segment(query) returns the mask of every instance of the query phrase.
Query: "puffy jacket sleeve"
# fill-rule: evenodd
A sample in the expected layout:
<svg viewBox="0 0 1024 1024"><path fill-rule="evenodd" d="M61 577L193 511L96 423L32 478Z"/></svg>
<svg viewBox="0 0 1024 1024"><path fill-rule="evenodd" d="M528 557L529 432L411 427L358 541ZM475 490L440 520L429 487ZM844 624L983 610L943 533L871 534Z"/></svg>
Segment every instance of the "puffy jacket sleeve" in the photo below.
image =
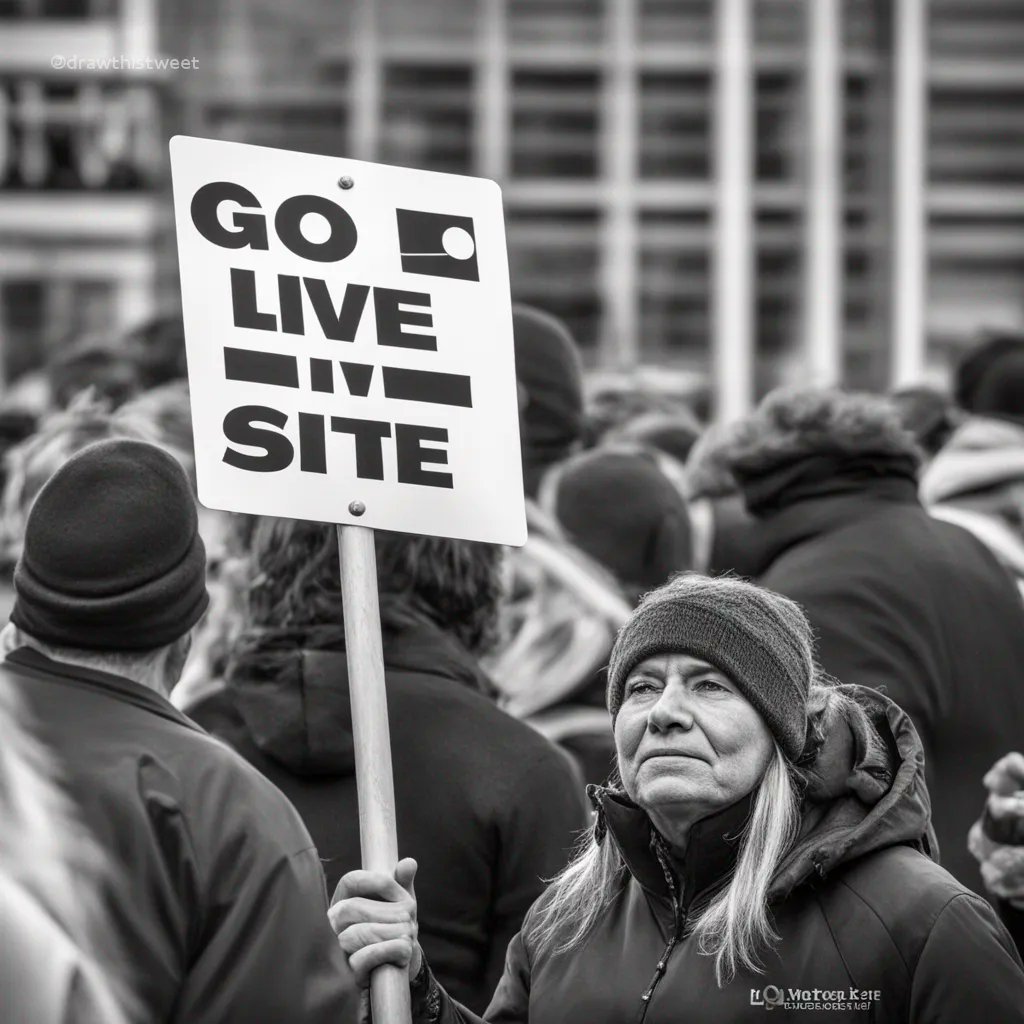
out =
<svg viewBox="0 0 1024 1024"><path fill-rule="evenodd" d="M529 1016L530 973L529 960L521 934L517 934L508 946L504 970L491 1002L482 1019L452 999L436 981L425 962L423 969L412 986L412 1010L413 1024L527 1024Z"/></svg>
<svg viewBox="0 0 1024 1024"><path fill-rule="evenodd" d="M1008 934L987 902L971 893L965 893L952 898L939 915L929 935L913 975L909 1018L917 1024L959 1024L973 1020L1013 1024L1024 1021L1024 967Z"/></svg>

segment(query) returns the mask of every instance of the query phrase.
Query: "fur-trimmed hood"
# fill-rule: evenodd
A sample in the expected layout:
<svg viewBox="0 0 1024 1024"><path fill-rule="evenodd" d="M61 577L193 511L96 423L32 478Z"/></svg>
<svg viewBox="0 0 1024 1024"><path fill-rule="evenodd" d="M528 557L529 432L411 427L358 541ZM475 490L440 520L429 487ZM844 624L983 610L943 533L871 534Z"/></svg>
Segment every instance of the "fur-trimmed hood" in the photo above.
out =
<svg viewBox="0 0 1024 1024"><path fill-rule="evenodd" d="M916 468L922 457L912 435L903 428L890 405L875 395L847 393L829 389L780 388L768 395L753 414L733 426L721 443L722 457L738 478L760 477L808 458L831 457L839 461L856 459L907 460Z"/></svg>

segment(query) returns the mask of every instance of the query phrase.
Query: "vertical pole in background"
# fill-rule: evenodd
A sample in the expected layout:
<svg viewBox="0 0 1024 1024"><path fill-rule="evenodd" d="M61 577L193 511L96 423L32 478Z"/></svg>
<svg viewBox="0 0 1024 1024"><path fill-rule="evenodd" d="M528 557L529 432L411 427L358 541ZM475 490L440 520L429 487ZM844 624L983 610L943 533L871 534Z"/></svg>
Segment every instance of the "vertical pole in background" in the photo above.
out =
<svg viewBox="0 0 1024 1024"><path fill-rule="evenodd" d="M607 304L603 319L603 346L607 362L619 368L634 368L638 361L637 209L634 200L634 185L637 174L637 145L638 131L637 76L635 58L636 0L616 0L607 7L606 35L605 118L601 130L601 174L606 185L601 266L603 295Z"/></svg>
<svg viewBox="0 0 1024 1024"><path fill-rule="evenodd" d="M351 55L350 155L356 159L371 161L378 159L381 112L381 73L382 67L379 50L376 0L358 0L355 5Z"/></svg>
<svg viewBox="0 0 1024 1024"><path fill-rule="evenodd" d="M483 0L478 25L478 60L476 70L475 103L476 143L476 174L502 182L507 178L508 165L509 116L508 47L506 35L507 0Z"/></svg>
<svg viewBox="0 0 1024 1024"><path fill-rule="evenodd" d="M926 206L927 23L924 0L896 0L895 51L895 105L893 149L895 162L895 189L894 204L895 230L893 272L893 311L891 384L896 387L920 382L925 362L926 330L925 324L927 211Z"/></svg>
<svg viewBox="0 0 1024 1024"><path fill-rule="evenodd" d="M351 684L350 689L356 769L362 863L364 869L383 872L393 876L398 860L395 802L383 658L373 529L357 526L338 526L346 648ZM371 998L372 1018L378 1024L409 1024L411 1017L408 972L392 966L378 967L371 976Z"/></svg>
<svg viewBox="0 0 1024 1024"><path fill-rule="evenodd" d="M808 5L809 18L807 91L809 119L809 148L804 256L803 349L811 383L818 385L835 385L842 379L843 297L841 284L843 263L843 176L842 149L844 72L841 56L841 29L839 0L813 0Z"/></svg>
<svg viewBox="0 0 1024 1024"><path fill-rule="evenodd" d="M716 179L713 298L713 384L715 416L720 423L733 420L748 412L753 398L754 357L754 290L755 241L753 218L753 110L752 37L750 0L718 0L716 42L715 160L713 172Z"/></svg>

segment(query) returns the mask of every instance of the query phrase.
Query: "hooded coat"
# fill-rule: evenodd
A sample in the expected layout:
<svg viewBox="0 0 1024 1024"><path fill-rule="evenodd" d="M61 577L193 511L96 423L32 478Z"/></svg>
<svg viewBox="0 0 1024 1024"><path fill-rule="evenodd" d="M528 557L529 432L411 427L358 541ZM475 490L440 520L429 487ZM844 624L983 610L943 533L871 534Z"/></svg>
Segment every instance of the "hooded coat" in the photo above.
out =
<svg viewBox="0 0 1024 1024"><path fill-rule="evenodd" d="M399 848L418 861L417 887L421 892L421 937L440 978L468 1005L483 1008L500 975L505 948L547 880L565 865L577 831L587 823L578 779L567 757L528 726L501 711L486 694L491 686L461 645L426 620L418 618L397 630L385 626L383 645L393 760ZM192 709L195 719L238 751L289 797L312 834L332 890L344 873L361 866L349 681L343 634L335 627L304 634L282 631L237 658L229 673L227 689Z"/></svg>
<svg viewBox="0 0 1024 1024"><path fill-rule="evenodd" d="M911 716L923 743L942 864L967 887L982 892L980 872L967 849L967 836L984 798L981 780L996 758L1019 746L1024 713L1024 608L1011 578L982 543L960 527L932 519L919 503L913 469L901 460L811 458L743 482L748 499L760 513L767 548L756 582L801 603L816 634L816 650L823 669L843 682L861 684L883 691Z"/></svg>
<svg viewBox="0 0 1024 1024"><path fill-rule="evenodd" d="M580 945L560 955L533 943L528 923L509 947L505 973L484 1019L489 1024L684 1024L725 1024L756 1019L769 1007L779 1020L952 1024L981 1020L1010 1024L1024 1020L1024 970L1010 939L990 907L929 858L929 810L921 745L909 718L880 694L852 687L884 743L884 755L870 754L858 729L843 719L835 726L807 772L801 832L773 878L768 899L779 942L762 957L764 974L741 970L719 989L712 959L700 953L692 930L699 913L729 880L736 856L736 837L749 810L749 798L692 827L682 862L670 859L655 838L647 815L620 793L600 789L594 793L607 842L615 843L627 870L620 889ZM450 1000L424 967L412 986L415 1024L472 1024L481 1021Z"/></svg>
<svg viewBox="0 0 1024 1024"><path fill-rule="evenodd" d="M335 1024L357 1020L359 992L326 918L327 904L323 876L309 835L286 798L240 758L196 726L156 692L133 681L106 672L56 662L29 647L11 651L0 670L0 684L13 689L41 743L60 760L62 788L114 868L101 891L101 902L120 948L105 952L123 965L140 1004L137 1020L149 1024ZM55 946L53 967L72 968L65 954Z"/></svg>
<svg viewBox="0 0 1024 1024"><path fill-rule="evenodd" d="M1006 420L975 416L962 424L923 473L920 490L921 499L933 514L959 524L975 533L1018 579L1024 579L1024 425Z"/></svg>

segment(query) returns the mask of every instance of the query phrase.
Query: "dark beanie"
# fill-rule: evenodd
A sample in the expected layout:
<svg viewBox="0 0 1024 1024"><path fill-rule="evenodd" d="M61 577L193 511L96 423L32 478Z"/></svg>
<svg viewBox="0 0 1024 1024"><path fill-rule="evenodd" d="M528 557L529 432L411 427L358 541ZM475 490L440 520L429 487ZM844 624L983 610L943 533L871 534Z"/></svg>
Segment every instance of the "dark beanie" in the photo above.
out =
<svg viewBox="0 0 1024 1024"><path fill-rule="evenodd" d="M625 682L632 670L645 659L660 654L679 653L701 658L727 675L761 716L788 758L795 762L803 751L807 725L806 701L814 670L812 630L800 607L785 597L738 579L684 574L649 594L620 631L612 651L608 673L607 705L614 719L622 702Z"/></svg>
<svg viewBox="0 0 1024 1024"><path fill-rule="evenodd" d="M536 308L522 304L514 304L512 309L517 382L525 395L525 404L520 415L521 438L527 495L535 496L543 471L567 456L583 434L584 408L582 365L576 345L567 327L556 318Z"/></svg>
<svg viewBox="0 0 1024 1024"><path fill-rule="evenodd" d="M609 449L594 449L570 458L557 473L552 510L562 527L577 546L610 570L625 587L642 592L664 583L672 575L691 566L690 521L685 501L670 479L659 468L652 453L642 450Z"/></svg>
<svg viewBox="0 0 1024 1024"><path fill-rule="evenodd" d="M42 488L29 513L22 555L14 574L16 598L10 621L43 643L93 650L145 650L164 646L183 636L201 617L209 602L205 584L205 548L199 535L195 503L184 471L170 455L150 443L114 438L89 445L68 460Z"/></svg>
<svg viewBox="0 0 1024 1024"><path fill-rule="evenodd" d="M1002 334L991 337L970 351L959 365L956 375L955 396L959 406L970 413L1024 423L1024 335Z"/></svg>

